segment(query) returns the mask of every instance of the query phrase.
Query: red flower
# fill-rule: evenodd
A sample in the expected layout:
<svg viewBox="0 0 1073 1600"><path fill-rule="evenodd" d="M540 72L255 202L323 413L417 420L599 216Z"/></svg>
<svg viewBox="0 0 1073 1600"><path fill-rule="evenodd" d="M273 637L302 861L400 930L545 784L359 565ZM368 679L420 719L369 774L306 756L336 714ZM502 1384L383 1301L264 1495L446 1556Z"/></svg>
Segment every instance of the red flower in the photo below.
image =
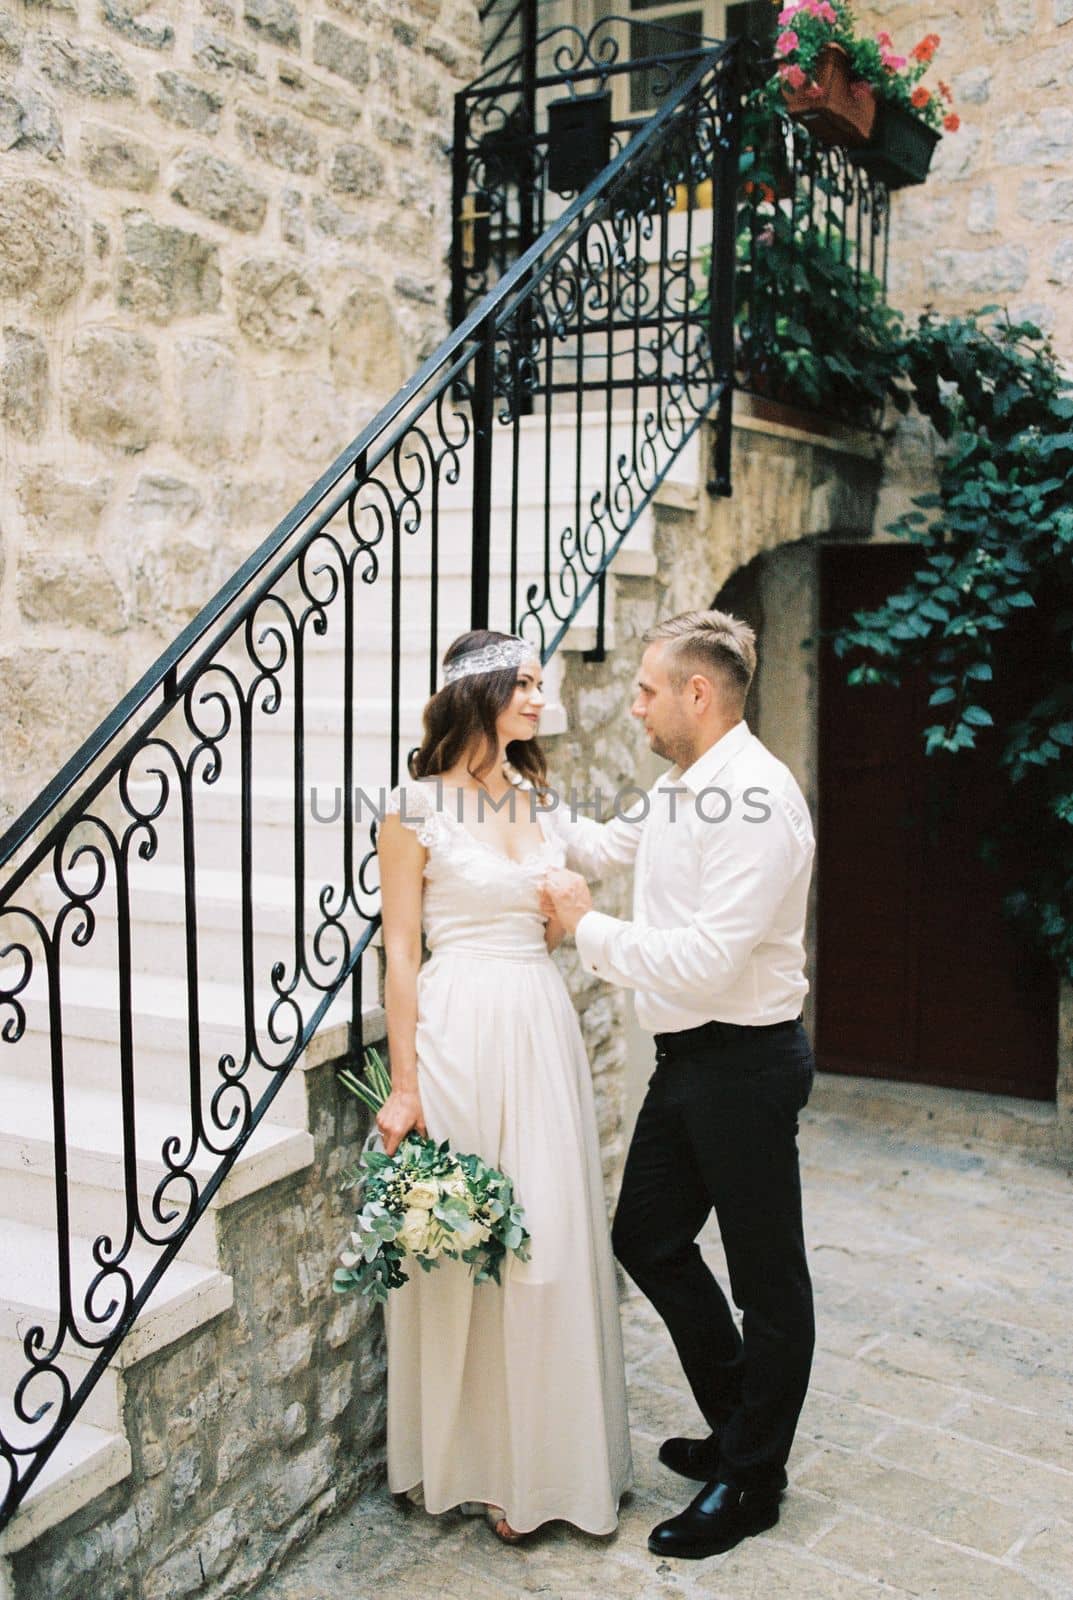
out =
<svg viewBox="0 0 1073 1600"><path fill-rule="evenodd" d="M931 99L931 94L929 90L922 85L918 85L913 91L911 95L911 103L916 109L921 109L928 105Z"/></svg>
<svg viewBox="0 0 1073 1600"><path fill-rule="evenodd" d="M952 91L950 85L939 79L938 86L939 92L943 99L948 103L952 103Z"/></svg>
<svg viewBox="0 0 1073 1600"><path fill-rule="evenodd" d="M939 35L929 32L910 52L912 58L917 61L926 63L931 61L941 41Z"/></svg>
<svg viewBox="0 0 1073 1600"><path fill-rule="evenodd" d="M943 120L943 126L946 131L951 132L956 132L960 127L960 118L957 113L951 112L946 115Z"/></svg>

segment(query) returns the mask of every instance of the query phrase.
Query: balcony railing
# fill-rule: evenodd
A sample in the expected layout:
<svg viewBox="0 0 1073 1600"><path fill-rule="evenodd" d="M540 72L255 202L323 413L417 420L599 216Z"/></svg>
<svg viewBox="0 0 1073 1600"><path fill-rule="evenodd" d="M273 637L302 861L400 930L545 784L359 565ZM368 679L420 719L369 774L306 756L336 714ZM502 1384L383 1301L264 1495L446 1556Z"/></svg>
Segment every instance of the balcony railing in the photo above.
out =
<svg viewBox="0 0 1073 1600"><path fill-rule="evenodd" d="M886 299L890 206L886 187L853 162L851 153L818 143L804 128L777 112L759 91L771 67L749 46L751 80L757 88L746 104L737 226L736 372L738 386L761 396L867 426L879 419L885 386ZM637 100L658 105L704 50L663 26L661 54L637 59L626 55L630 19L605 16L587 33L567 25L538 31L539 7L519 0L511 7L503 2L488 19L501 22L485 74L456 97L454 160L455 233L452 260L452 316L458 323L588 180L645 125L632 108ZM691 193L688 153L670 150L665 204L698 214L712 201L702 185ZM699 294L703 295L712 240L695 225L690 242ZM655 240L646 256L656 272Z"/></svg>

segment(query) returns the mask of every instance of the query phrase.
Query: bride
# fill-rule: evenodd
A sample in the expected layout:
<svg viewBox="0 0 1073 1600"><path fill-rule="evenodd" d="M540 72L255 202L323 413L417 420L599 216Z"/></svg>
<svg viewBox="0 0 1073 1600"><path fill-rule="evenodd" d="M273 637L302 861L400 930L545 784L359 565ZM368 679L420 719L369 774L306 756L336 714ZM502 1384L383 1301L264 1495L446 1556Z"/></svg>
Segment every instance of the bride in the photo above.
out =
<svg viewBox="0 0 1073 1600"><path fill-rule="evenodd" d="M535 738L543 701L540 664L531 644L483 629L456 639L444 656L444 685L425 707L423 741L409 761L412 780L393 792L379 835L387 1026L393 1091L376 1119L388 1154L415 1128L504 1170L513 1180L532 1238L530 1261L507 1260L501 1286L474 1283L463 1262L446 1262L430 1274L418 1272L388 1300L388 1472L391 1491L422 1498L427 1511L483 1510L498 1537L509 1542L557 1518L595 1535L611 1533L631 1471L622 1348L589 1069L573 1005L550 953L562 932L540 914L541 875L566 854L541 798L546 792L546 766ZM422 931L430 954L422 966Z"/></svg>

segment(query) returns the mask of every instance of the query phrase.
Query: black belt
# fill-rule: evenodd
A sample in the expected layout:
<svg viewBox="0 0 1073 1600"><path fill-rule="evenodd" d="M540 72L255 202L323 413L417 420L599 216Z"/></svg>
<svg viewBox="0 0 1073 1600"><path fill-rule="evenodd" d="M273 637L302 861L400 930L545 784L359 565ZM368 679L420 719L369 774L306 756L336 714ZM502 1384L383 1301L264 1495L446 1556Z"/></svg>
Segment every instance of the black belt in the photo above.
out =
<svg viewBox="0 0 1073 1600"><path fill-rule="evenodd" d="M737 1041L743 1042L750 1036L770 1034L779 1030L786 1030L798 1027L802 1019L798 1017L774 1023L749 1025L715 1021L710 1021L692 1028L654 1035L657 1055L686 1053L698 1048Z"/></svg>

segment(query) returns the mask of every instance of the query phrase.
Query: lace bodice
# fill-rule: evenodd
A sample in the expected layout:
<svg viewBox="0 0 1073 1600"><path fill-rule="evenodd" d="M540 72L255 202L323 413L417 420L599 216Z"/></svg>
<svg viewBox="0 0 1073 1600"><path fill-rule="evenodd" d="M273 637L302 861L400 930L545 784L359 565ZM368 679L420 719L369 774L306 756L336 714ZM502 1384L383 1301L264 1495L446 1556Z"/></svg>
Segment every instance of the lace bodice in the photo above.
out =
<svg viewBox="0 0 1073 1600"><path fill-rule="evenodd" d="M452 796L434 780L410 781L391 792L386 809L414 831L426 851L422 919L428 950L466 949L493 954L534 956L546 954L543 919L539 902L540 879L548 866L565 864L565 846L553 822L553 812L535 811L545 841L523 860L515 863L494 845L477 837L456 817Z"/></svg>

